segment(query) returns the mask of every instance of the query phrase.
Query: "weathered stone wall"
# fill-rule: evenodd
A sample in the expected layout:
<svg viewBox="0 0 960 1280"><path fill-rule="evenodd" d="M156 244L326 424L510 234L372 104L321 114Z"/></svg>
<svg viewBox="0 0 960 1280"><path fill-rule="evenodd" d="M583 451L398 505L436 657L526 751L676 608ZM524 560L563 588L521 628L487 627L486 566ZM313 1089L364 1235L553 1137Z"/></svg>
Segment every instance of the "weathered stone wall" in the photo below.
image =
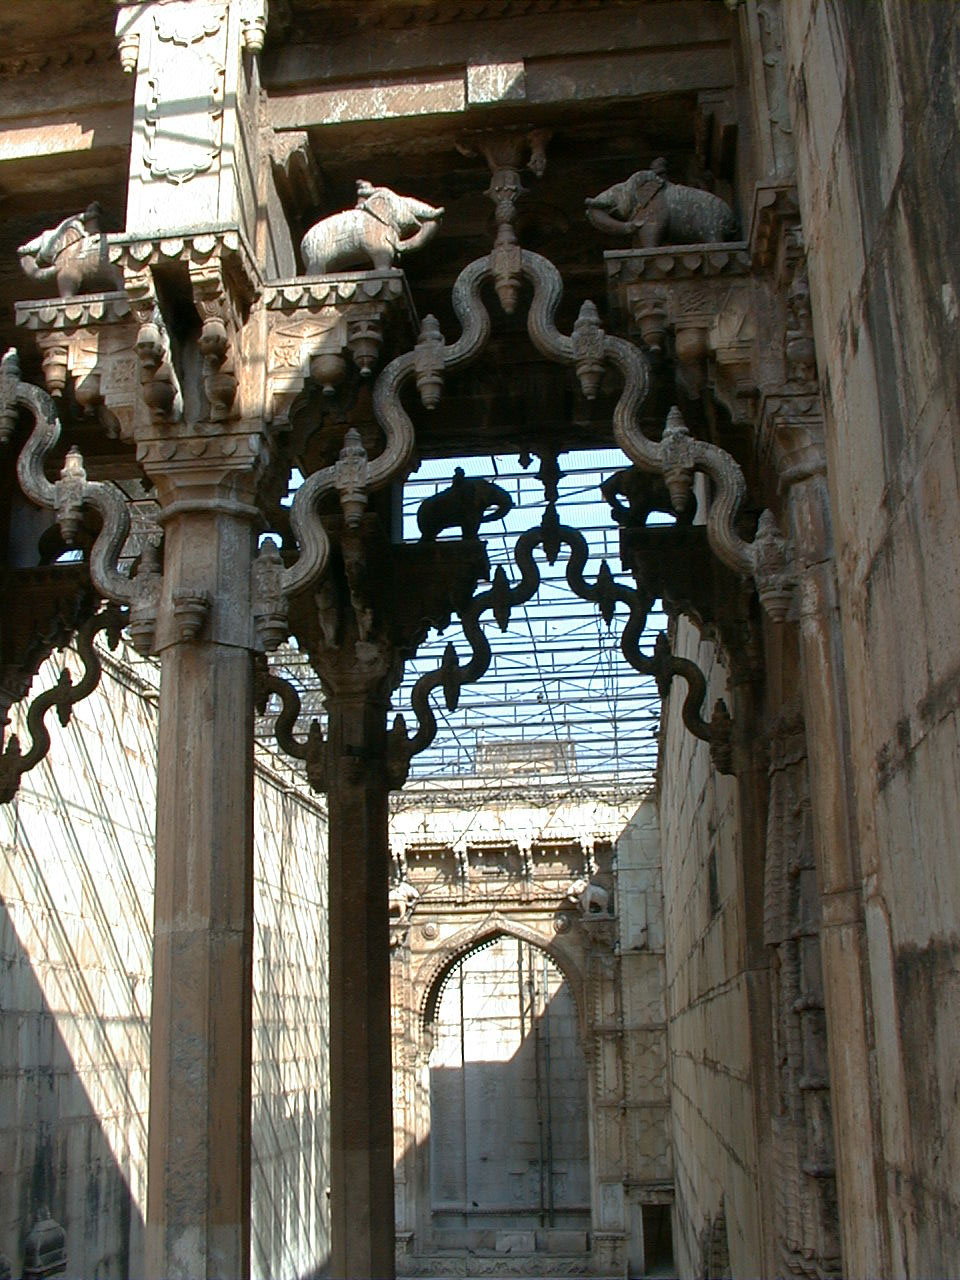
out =
<svg viewBox="0 0 960 1280"><path fill-rule="evenodd" d="M0 1246L19 1276L24 1239L42 1203L65 1229L69 1276L136 1277L142 1267L146 1197L156 724L155 691L119 666L110 666L94 696L77 705L67 730L53 723L48 760L26 776L15 802L0 807ZM321 811L260 760L256 790L257 829L254 951L253 1276L313 1275L326 1259L326 952L322 910L325 879L325 827ZM58 658L38 678L49 683Z"/></svg>
<svg viewBox="0 0 960 1280"><path fill-rule="evenodd" d="M536 1242L497 1257L476 1255L475 1264L493 1273L619 1275L644 1273L645 1263L670 1265L670 1235L667 1222L673 1190L669 1131L663 979L663 925L658 825L652 797L640 801L529 782L513 790L404 793L396 798L391 837L395 861L393 945L394 1065L398 1264L401 1274L450 1276L452 1265L474 1265L436 1250L446 1246L431 1220L429 1150L433 1138L428 1066L435 1033L435 999L448 970L479 947L505 935L546 953L562 971L576 1000L580 1025L578 1050L587 1060L587 1117L590 1131L589 1218L558 1221L558 1232L535 1232ZM588 875L603 898L591 913L579 899ZM589 1220L591 1251L586 1254L584 1227ZM485 1246L495 1255L493 1232ZM456 1134L449 1147L457 1156Z"/></svg>
<svg viewBox="0 0 960 1280"><path fill-rule="evenodd" d="M794 0L784 6L790 96L826 425L828 463L849 696L850 756L869 955L866 995L872 1006L880 1138L875 1166L880 1211L878 1250L888 1248L890 1275L956 1274L960 1267L960 1130L955 1123L960 1041L960 880L956 852L960 815L958 779L960 564L957 553L960 368L956 359L960 285L960 138L958 134L960 22L955 4L845 6ZM865 1159L855 1141L839 1149L841 1212L849 1219L858 1206L843 1203L843 1164Z"/></svg>
<svg viewBox="0 0 960 1280"><path fill-rule="evenodd" d="M661 764L660 823L662 849L669 1070L676 1194L674 1247L680 1276L703 1275L707 1232L725 1211L728 1247L734 1276L761 1273L761 1216L750 1033L750 999L744 947L743 890L738 858L740 818L736 780L714 771L707 748L682 726L681 707L686 690L680 681L665 704ZM693 628L682 620L677 628L676 651L695 660L707 676L710 705L718 697L729 697L725 673L711 644L700 643Z"/></svg>

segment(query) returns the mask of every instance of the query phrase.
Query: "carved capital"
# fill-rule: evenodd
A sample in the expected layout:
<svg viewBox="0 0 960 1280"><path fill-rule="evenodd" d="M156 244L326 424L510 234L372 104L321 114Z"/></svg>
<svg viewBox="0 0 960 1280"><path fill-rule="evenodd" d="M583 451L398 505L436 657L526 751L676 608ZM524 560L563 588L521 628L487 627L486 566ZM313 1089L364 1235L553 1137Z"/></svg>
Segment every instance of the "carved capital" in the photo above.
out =
<svg viewBox="0 0 960 1280"><path fill-rule="evenodd" d="M771 465L777 478L779 492L784 492L796 484L825 473L826 467L822 409L819 393L815 390L792 392L787 390L767 392L761 403L759 452L762 460Z"/></svg>
<svg viewBox="0 0 960 1280"><path fill-rule="evenodd" d="M778 282L788 279L803 251L803 244L800 226L799 198L794 182L786 180L759 181L755 187L748 242L752 261L758 270L771 273Z"/></svg>

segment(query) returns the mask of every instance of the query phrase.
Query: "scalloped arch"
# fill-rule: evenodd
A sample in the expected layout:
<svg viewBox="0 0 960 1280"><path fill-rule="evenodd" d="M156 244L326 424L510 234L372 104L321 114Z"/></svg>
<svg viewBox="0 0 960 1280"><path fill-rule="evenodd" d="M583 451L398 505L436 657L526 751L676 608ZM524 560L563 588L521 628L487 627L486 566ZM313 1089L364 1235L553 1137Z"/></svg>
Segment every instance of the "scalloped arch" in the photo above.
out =
<svg viewBox="0 0 960 1280"><path fill-rule="evenodd" d="M572 989L581 1030L584 1022L583 974L570 952L557 941L557 935L549 937L526 924L495 913L477 924L466 927L448 939L424 961L412 979L419 1033L422 1041L433 1022L445 979L455 966L468 955L489 945L501 937L515 937L543 951L558 968Z"/></svg>

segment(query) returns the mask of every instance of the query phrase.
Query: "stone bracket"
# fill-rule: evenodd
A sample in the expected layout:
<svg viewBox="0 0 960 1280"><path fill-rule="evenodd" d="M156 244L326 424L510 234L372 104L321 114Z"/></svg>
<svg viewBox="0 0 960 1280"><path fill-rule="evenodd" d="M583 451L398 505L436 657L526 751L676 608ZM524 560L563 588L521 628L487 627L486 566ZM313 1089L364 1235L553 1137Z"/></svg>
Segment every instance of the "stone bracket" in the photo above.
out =
<svg viewBox="0 0 960 1280"><path fill-rule="evenodd" d="M406 334L415 334L420 326L405 274L397 268L350 272L270 282L263 291L267 326L267 405L275 426L289 424L292 405L311 384L319 387L331 397L347 377L349 357L362 378L370 378L378 362L385 330L392 322L401 325Z"/></svg>

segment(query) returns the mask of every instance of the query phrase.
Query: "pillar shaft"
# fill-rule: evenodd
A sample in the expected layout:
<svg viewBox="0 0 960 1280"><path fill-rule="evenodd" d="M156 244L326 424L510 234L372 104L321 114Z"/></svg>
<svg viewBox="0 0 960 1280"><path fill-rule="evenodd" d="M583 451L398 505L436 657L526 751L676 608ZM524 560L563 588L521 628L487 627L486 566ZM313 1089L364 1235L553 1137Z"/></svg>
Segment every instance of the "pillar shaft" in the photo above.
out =
<svg viewBox="0 0 960 1280"><path fill-rule="evenodd" d="M378 686L328 692L329 735L328 752L329 864L331 1167L332 1274L333 1278L387 1278L395 1275L388 886L389 877L388 786L385 766L387 694Z"/></svg>
<svg viewBox="0 0 960 1280"><path fill-rule="evenodd" d="M838 1190L845 1276L864 1277L889 1274L888 1249L884 1230L881 1193L882 1141L879 1124L880 1111L873 1074L869 974L862 906L862 872L855 833L844 669L825 478L818 470L791 485L789 508L791 532L800 568L800 647L814 836L821 907L821 949L830 1058Z"/></svg>
<svg viewBox="0 0 960 1280"><path fill-rule="evenodd" d="M248 520L222 513L182 515L167 525L163 606L160 625L161 679L147 1223L147 1275L155 1280L236 1280L249 1275L253 862L253 655L249 639L249 581L253 536ZM212 606L198 638L181 639L172 603L184 588L207 590Z"/></svg>

